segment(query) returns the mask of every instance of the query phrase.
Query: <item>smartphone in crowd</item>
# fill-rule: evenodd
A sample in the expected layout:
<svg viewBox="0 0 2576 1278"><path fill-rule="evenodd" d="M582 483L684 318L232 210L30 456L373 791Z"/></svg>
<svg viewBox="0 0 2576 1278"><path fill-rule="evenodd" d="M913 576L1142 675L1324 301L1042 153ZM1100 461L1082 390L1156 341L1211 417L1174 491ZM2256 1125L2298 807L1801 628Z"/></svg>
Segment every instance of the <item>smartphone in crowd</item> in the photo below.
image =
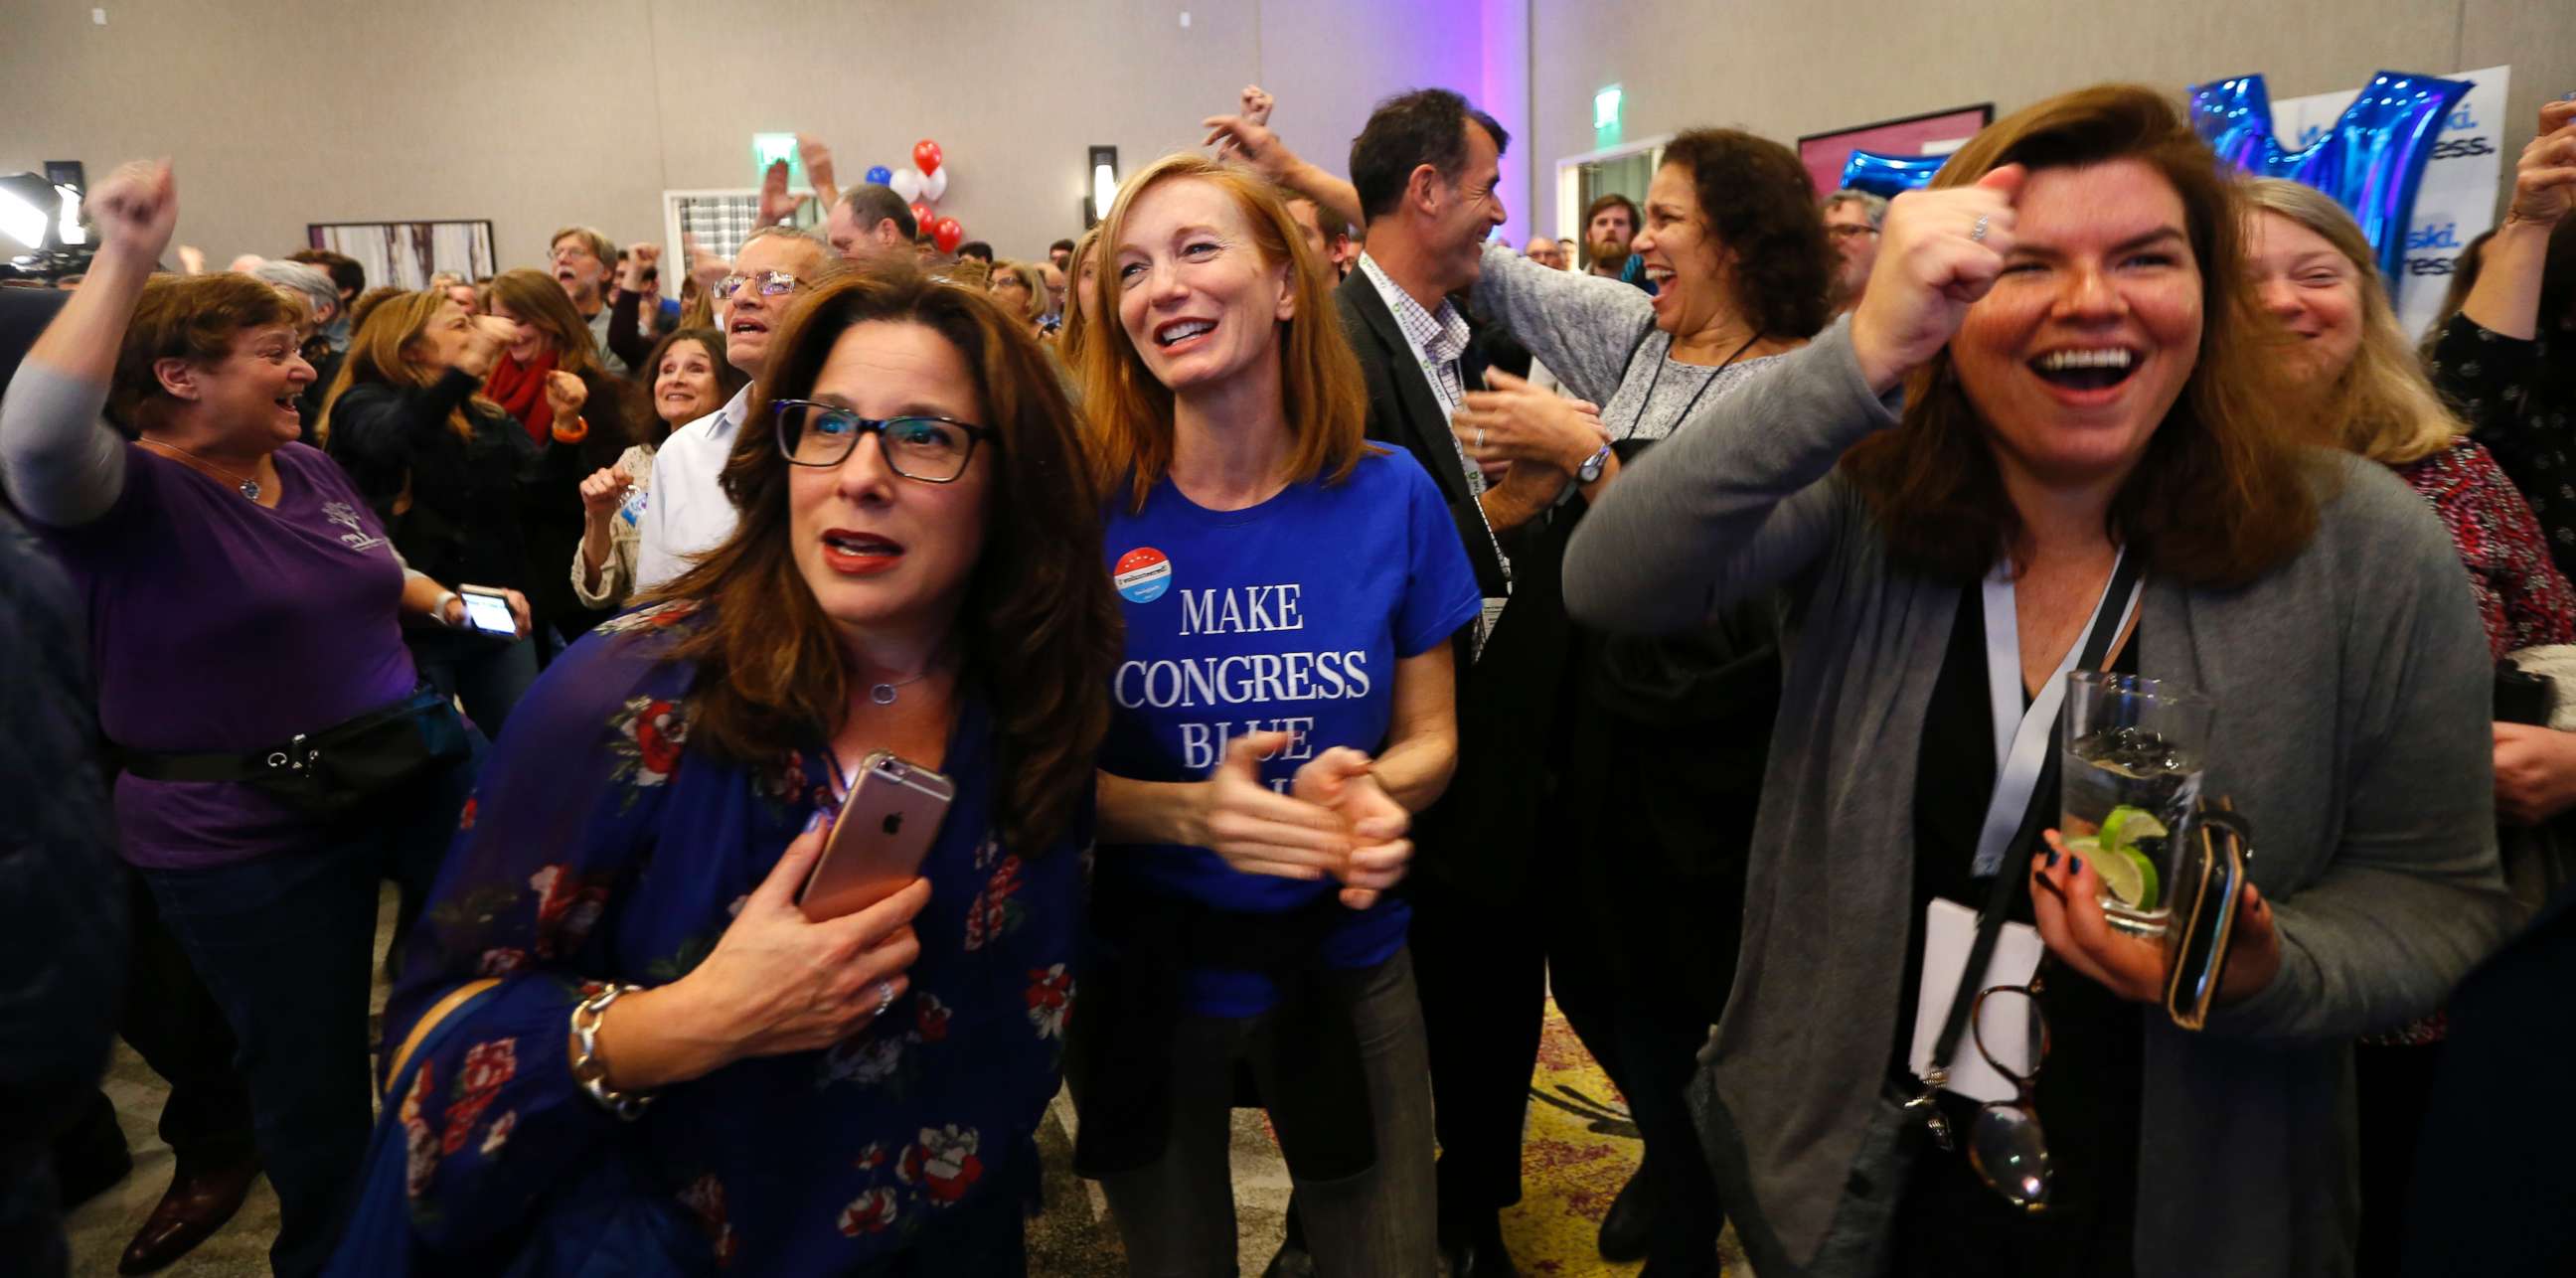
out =
<svg viewBox="0 0 2576 1278"><path fill-rule="evenodd" d="M465 606L465 625L478 632L506 640L515 640L519 630L505 591L473 585L461 585L457 591Z"/></svg>
<svg viewBox="0 0 2576 1278"><path fill-rule="evenodd" d="M863 761L821 855L797 899L808 920L819 922L856 912L893 895L917 876L955 795L949 778L879 750Z"/></svg>

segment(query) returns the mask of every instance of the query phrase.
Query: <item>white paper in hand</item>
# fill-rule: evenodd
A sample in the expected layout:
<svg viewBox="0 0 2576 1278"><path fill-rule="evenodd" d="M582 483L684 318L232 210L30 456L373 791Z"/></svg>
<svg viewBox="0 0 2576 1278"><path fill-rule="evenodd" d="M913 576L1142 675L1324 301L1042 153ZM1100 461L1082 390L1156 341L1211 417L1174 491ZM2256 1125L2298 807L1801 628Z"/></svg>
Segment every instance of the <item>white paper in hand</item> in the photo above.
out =
<svg viewBox="0 0 2576 1278"><path fill-rule="evenodd" d="M1927 909L1924 958L1909 1065L1919 1079L1928 1072L1933 1052L1949 1008L1955 982L1967 962L1975 940L1977 912L1951 900L1935 898ZM2046 949L2034 927L2006 920L2002 926L1982 979L1971 983L1961 996L1972 1002L1978 992L1989 987L2027 984ZM1994 1070L1980 1051L1972 1028L1964 1028L1947 1064L1948 1078L1944 1090L1981 1102L2013 1100L2018 1093L2013 1083ZM1984 1019L1984 1042L1997 1058L2027 1076L2032 1050L2025 1017L1990 1015Z"/></svg>

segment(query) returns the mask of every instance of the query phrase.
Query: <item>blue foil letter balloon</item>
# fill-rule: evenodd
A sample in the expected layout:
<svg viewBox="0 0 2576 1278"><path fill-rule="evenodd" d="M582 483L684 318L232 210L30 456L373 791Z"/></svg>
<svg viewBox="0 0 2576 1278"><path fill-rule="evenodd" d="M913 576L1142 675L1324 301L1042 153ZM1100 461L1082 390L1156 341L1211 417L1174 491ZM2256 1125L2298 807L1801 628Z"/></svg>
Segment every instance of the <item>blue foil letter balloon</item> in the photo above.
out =
<svg viewBox="0 0 2576 1278"><path fill-rule="evenodd" d="M2325 134L2303 150L2285 151L2275 134L2263 76L2243 76L2194 87L2188 92L2194 127L2223 160L2250 174L2291 179L2324 192L2352 213L2376 251L2383 276L2394 285L2403 267L2406 238L2422 177L2446 118L2472 86L2470 82L2381 70Z"/></svg>
<svg viewBox="0 0 2576 1278"><path fill-rule="evenodd" d="M1856 149L1850 153L1842 174L1841 186L1891 198L1903 192L1926 187L1948 159L1948 155L1895 155Z"/></svg>

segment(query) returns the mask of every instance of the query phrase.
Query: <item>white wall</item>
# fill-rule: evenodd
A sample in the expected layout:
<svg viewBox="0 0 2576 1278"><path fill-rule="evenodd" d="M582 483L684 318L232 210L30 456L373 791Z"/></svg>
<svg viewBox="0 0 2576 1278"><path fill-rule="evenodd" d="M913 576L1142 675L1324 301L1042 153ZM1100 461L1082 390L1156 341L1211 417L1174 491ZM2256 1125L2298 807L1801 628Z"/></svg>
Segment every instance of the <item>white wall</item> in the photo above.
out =
<svg viewBox="0 0 2576 1278"><path fill-rule="evenodd" d="M219 263L242 251L277 255L304 244L307 221L490 218L502 266L536 264L558 225L593 221L620 242L659 237L661 189L753 185L752 134L803 130L829 142L845 184L876 162L900 166L923 135L941 142L954 174L942 211L1006 255L1036 256L1054 238L1079 234L1087 145L1115 144L1128 171L1199 140L1202 117L1232 110L1241 86L1259 81L1282 101L1273 124L1301 151L1337 172L1373 101L1405 88L1438 83L1482 96L1485 0L1384 4L1364 0L584 0L105 0L107 25L92 25L93 0L0 0L0 172L39 168L44 159L81 159L95 179L126 158L169 154L178 163L181 236Z"/></svg>
<svg viewBox="0 0 2576 1278"><path fill-rule="evenodd" d="M1780 138L1990 99L2004 112L2049 93L2113 77L2169 86L2260 70L2277 98L2354 86L2381 66L2434 72L2513 64L2512 148L2520 149L2541 99L2576 88L2576 4L2561 0L2088 0L1837 0L1832 5L1712 3L1704 0L685 0L106 0L107 26L90 23L95 0L0 0L0 172L79 158L98 176L123 158L169 153L180 165L184 238L220 262L239 252L279 253L303 243L307 221L489 217L503 266L535 263L556 226L591 220L621 242L658 236L661 189L752 185L751 134L803 130L831 142L846 182L874 163L901 164L918 136L938 138L955 173L943 211L1006 254L1031 255L1078 228L1087 144L1116 144L1127 170L1199 140L1198 119L1230 109L1242 84L1259 81L1281 98L1274 125L1297 150L1336 172L1374 100L1407 87L1442 84L1474 97L1514 132L1504 180L1515 243L1536 228L1562 234L1547 197L1555 158L1592 149L1592 92L1622 83L1629 138L1728 123Z"/></svg>
<svg viewBox="0 0 2576 1278"><path fill-rule="evenodd" d="M2263 73L2274 99L2357 87L2379 68L2436 73L2510 63L2514 73L2505 172L2533 131L2540 101L2576 89L2576 4L2566 0L2166 0L2152 5L2104 0L1834 0L1829 4L1717 4L1702 0L1529 0L1536 54L1531 84L1536 163L1593 150L1592 94L1613 82L1624 87L1624 135L1635 139L1708 124L1741 127L1790 143L1803 135L1991 100L2001 115L2050 94L2107 80L2139 81L2170 89L2244 73Z"/></svg>

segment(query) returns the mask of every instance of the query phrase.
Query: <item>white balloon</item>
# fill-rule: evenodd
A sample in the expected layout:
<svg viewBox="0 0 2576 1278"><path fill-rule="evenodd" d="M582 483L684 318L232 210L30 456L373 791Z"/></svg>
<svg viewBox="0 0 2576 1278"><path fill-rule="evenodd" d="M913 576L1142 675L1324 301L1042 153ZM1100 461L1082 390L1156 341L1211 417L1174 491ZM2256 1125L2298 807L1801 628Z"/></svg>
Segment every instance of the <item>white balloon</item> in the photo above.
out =
<svg viewBox="0 0 2576 1278"><path fill-rule="evenodd" d="M931 202L940 200L948 186L950 168L943 160L942 167L924 176L922 183L923 198Z"/></svg>
<svg viewBox="0 0 2576 1278"><path fill-rule="evenodd" d="M906 168L895 173L889 184L899 197L907 203L921 201L924 189L924 179L917 170Z"/></svg>

